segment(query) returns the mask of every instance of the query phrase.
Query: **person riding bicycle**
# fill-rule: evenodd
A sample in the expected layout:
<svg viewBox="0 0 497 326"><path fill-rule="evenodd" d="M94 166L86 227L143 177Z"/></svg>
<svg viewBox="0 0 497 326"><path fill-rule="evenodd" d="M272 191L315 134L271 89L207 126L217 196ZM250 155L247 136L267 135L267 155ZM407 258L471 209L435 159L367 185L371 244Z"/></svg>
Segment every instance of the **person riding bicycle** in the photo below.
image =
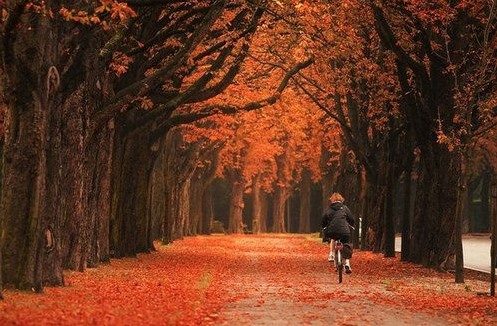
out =
<svg viewBox="0 0 497 326"><path fill-rule="evenodd" d="M351 233L350 228L355 226L355 217L347 206L343 204L344 200L343 196L339 193L335 192L329 198L330 205L325 211L322 218L323 236L323 242L330 242L330 251L328 261L334 262L334 246L335 240L339 240L344 244L349 242ZM346 259L345 264L345 270L349 275L352 271L350 264L350 259Z"/></svg>

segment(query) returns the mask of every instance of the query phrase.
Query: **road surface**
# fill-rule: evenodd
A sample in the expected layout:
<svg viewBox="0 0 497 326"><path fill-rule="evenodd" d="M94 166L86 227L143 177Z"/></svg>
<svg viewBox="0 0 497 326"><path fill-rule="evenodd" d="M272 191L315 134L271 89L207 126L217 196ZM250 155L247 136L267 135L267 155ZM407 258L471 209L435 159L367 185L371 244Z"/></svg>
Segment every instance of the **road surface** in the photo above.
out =
<svg viewBox="0 0 497 326"><path fill-rule="evenodd" d="M463 247L464 267L470 269L490 273L490 249L491 241L488 234L483 235L463 235ZM401 238L397 236L396 241L396 251L399 252L401 251Z"/></svg>

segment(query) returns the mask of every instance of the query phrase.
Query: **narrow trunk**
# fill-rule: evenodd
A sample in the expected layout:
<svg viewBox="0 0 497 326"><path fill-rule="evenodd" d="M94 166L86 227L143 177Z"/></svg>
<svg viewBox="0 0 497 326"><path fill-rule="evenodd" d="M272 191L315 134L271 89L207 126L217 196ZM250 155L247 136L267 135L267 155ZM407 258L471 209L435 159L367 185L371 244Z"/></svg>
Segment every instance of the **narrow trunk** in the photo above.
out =
<svg viewBox="0 0 497 326"><path fill-rule="evenodd" d="M321 153L320 166L321 164L321 170L325 172L321 179L322 193L322 207L328 207L329 203L329 198L333 192L334 186L336 182L336 173L337 167L335 162L332 166L328 165L331 158L331 154L327 148L322 148Z"/></svg>
<svg viewBox="0 0 497 326"><path fill-rule="evenodd" d="M242 214L244 205L243 201L243 197L245 185L241 172L237 170L233 170L230 174L231 192L230 204L229 213L229 220L228 233L243 233L243 223Z"/></svg>
<svg viewBox="0 0 497 326"><path fill-rule="evenodd" d="M302 173L302 178L300 190L300 203L299 226L299 233L310 233L310 219L311 215L310 211L311 207L311 173L308 169L304 169Z"/></svg>
<svg viewBox="0 0 497 326"><path fill-rule="evenodd" d="M491 192L490 205L491 227L491 240L490 259L491 263L490 270L490 295L495 297L496 270L497 258L497 176L495 170L492 175L491 187L490 192Z"/></svg>
<svg viewBox="0 0 497 326"><path fill-rule="evenodd" d="M261 232L261 216L262 214L261 191L259 183L260 181L260 174L253 177L252 186L253 207L252 226L252 233L257 234Z"/></svg>
<svg viewBox="0 0 497 326"><path fill-rule="evenodd" d="M386 206L385 195L385 189L382 189L379 194L375 199L375 205L376 209L373 210L374 227L375 237L374 239L373 252L381 253L383 249L384 240L385 232L384 234L385 228L385 210Z"/></svg>
<svg viewBox="0 0 497 326"><path fill-rule="evenodd" d="M362 216L363 216L361 226L361 250L372 250L373 239L374 235L373 236L373 231L370 225L370 202L372 201L371 196L372 196L370 184L366 182L365 187L366 188L365 193L365 202L363 207Z"/></svg>
<svg viewBox="0 0 497 326"><path fill-rule="evenodd" d="M202 199L205 187L204 183L205 181L203 178L201 170L198 170L193 177L194 182L192 182L191 189L189 197L189 201L191 201L189 216L189 218L186 235L189 236L199 234L201 226L202 219L203 221L202 214L203 210Z"/></svg>
<svg viewBox="0 0 497 326"><path fill-rule="evenodd" d="M273 223L272 232L279 233L286 233L285 220L285 210L286 202L288 198L288 191L286 188L276 185L274 192L273 201Z"/></svg>
<svg viewBox="0 0 497 326"><path fill-rule="evenodd" d="M357 174L357 184L359 185L358 189L359 189L358 201L353 212L356 218L355 229L353 233L354 235L352 240L354 248L358 248L361 246L362 238L362 234L364 231L362 224L363 217L362 213L366 204L366 182L365 178L366 178L364 169L361 169L360 173Z"/></svg>
<svg viewBox="0 0 497 326"><path fill-rule="evenodd" d="M455 263L455 283L464 283L464 264L463 257L462 234L462 226L463 214L464 214L468 196L468 180L466 168L466 158L464 153L461 154L460 171L458 183L457 194L457 203L455 221L454 233Z"/></svg>
<svg viewBox="0 0 497 326"><path fill-rule="evenodd" d="M384 253L384 257L395 257L395 232L394 209L394 204L395 184L396 186L395 177L395 167L392 159L388 164L387 184L386 188L385 209L385 230Z"/></svg>
<svg viewBox="0 0 497 326"><path fill-rule="evenodd" d="M214 217L214 210L212 200L212 189L211 184L208 184L205 189L202 195L202 215L201 234L211 234L211 227Z"/></svg>
<svg viewBox="0 0 497 326"><path fill-rule="evenodd" d="M490 212L490 192L491 174L487 171L485 171L483 176L482 181L481 202L482 204L481 208L482 214L484 217L483 224L485 227L484 231L489 233L490 229L490 219L491 221Z"/></svg>
<svg viewBox="0 0 497 326"><path fill-rule="evenodd" d="M268 213L269 206L268 199L268 195L265 191L261 190L260 193L260 233L264 233L268 232Z"/></svg>
<svg viewBox="0 0 497 326"><path fill-rule="evenodd" d="M411 198L412 170L411 172L412 166L411 164L404 174L404 184L403 182L404 190L404 200L402 222L402 231L401 254L401 261L408 261L410 256L411 227Z"/></svg>

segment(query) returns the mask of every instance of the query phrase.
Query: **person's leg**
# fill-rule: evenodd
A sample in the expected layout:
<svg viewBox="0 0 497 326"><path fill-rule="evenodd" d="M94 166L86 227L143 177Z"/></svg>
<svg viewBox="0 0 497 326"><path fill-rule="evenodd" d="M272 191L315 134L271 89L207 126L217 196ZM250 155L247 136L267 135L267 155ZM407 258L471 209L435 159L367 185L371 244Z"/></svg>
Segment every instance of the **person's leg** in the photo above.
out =
<svg viewBox="0 0 497 326"><path fill-rule="evenodd" d="M334 240L332 239L330 239L330 250L329 254L328 261L333 262L334 262Z"/></svg>
<svg viewBox="0 0 497 326"><path fill-rule="evenodd" d="M352 273L350 262L350 259L346 259L345 262L345 272L348 274ZM344 243L349 243L349 236L343 236L341 240Z"/></svg>

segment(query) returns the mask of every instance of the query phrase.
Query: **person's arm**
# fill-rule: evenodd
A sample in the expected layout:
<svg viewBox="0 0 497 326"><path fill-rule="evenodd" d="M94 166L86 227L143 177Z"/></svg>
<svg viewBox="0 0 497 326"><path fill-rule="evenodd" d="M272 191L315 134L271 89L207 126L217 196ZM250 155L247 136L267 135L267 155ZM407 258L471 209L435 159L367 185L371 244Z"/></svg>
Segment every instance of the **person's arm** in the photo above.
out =
<svg viewBox="0 0 497 326"><path fill-rule="evenodd" d="M322 217L321 226L323 228L325 228L327 225L327 216L325 212Z"/></svg>
<svg viewBox="0 0 497 326"><path fill-rule="evenodd" d="M346 219L349 224L353 227L355 226L355 217L352 213L350 209L347 207L345 207L346 211Z"/></svg>
<svg viewBox="0 0 497 326"><path fill-rule="evenodd" d="M327 208L323 214L322 219L321 225L323 229L324 228L328 226L328 222L329 218L328 210Z"/></svg>

